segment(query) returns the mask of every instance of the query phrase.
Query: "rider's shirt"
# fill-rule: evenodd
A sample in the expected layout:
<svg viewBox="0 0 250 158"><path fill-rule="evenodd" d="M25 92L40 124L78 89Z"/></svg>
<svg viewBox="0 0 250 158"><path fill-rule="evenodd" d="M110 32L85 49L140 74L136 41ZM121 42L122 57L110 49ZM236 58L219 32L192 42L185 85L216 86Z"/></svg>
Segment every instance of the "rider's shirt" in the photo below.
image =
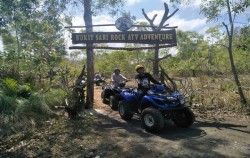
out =
<svg viewBox="0 0 250 158"><path fill-rule="evenodd" d="M127 80L127 78L120 74L118 75L117 76L114 72L111 76L111 81L114 83L118 84L122 83Z"/></svg>
<svg viewBox="0 0 250 158"><path fill-rule="evenodd" d="M135 76L135 78L137 81L138 85L138 89L145 89L144 86L147 85L149 86L150 82L154 83L155 84L160 84L158 81L153 78L151 74L147 73L143 73L145 74L143 76L139 75L139 74Z"/></svg>

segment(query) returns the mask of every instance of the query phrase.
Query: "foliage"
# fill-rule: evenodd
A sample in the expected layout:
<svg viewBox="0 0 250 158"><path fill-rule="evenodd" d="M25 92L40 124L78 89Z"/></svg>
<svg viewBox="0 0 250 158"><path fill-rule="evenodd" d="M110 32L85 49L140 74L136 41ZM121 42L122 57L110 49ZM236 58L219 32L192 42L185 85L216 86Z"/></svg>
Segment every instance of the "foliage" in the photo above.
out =
<svg viewBox="0 0 250 158"><path fill-rule="evenodd" d="M14 111L15 111L17 102L16 97L12 97L7 95L4 93L0 91L0 113L10 113Z"/></svg>
<svg viewBox="0 0 250 158"><path fill-rule="evenodd" d="M7 79L4 79L2 84L1 87L3 88L3 92L8 96L13 97L11 96L16 96L18 92L18 85L16 80L9 78L5 78Z"/></svg>
<svg viewBox="0 0 250 158"><path fill-rule="evenodd" d="M52 112L49 107L46 103L43 95L32 94L27 100L21 100L19 105L17 105L16 113L24 114L28 115L40 116L45 118L49 116L50 116L51 112Z"/></svg>
<svg viewBox="0 0 250 158"><path fill-rule="evenodd" d="M20 98L13 96L7 96L7 95L0 91L0 118L1 122L0 127L0 136L4 135L8 135L14 132L24 131L29 130L44 121L55 116L54 112L52 110L53 106L61 104L62 97L63 99L64 97L64 93L60 90L53 90L46 94L33 93L30 97L26 99L24 98Z"/></svg>
<svg viewBox="0 0 250 158"><path fill-rule="evenodd" d="M148 59L151 57L152 53L143 52L139 51L129 51L131 52L125 51L114 51L110 53L105 53L96 55L95 58L95 67L96 71L105 73L106 78L108 75L108 77L112 74L115 67L117 67L122 71L120 72L130 78L134 78L135 73L134 66L137 64L144 64L148 71L149 70L150 70L151 65L148 65Z"/></svg>
<svg viewBox="0 0 250 158"><path fill-rule="evenodd" d="M37 78L41 78L47 75L47 72L58 64L66 53L64 46L64 37L63 39L62 29L64 22L68 22L69 17L62 18L61 14L65 8L60 1L55 0L51 1L46 0L42 1L31 0L27 1L22 0L20 1L1 1L1 9L0 13L7 22L7 27L2 28L2 36L4 47L3 57L3 61L1 61L3 64L1 71L3 71L5 76L3 77L9 77L18 79L22 78L27 81L32 82ZM11 74L7 73L11 71L13 72ZM32 67L34 69L29 69Z"/></svg>
<svg viewBox="0 0 250 158"><path fill-rule="evenodd" d="M60 89L51 89L50 91L45 94L44 98L45 102L50 108L50 109L54 110L56 105L57 106L63 105L64 100L65 96L66 95L64 90Z"/></svg>

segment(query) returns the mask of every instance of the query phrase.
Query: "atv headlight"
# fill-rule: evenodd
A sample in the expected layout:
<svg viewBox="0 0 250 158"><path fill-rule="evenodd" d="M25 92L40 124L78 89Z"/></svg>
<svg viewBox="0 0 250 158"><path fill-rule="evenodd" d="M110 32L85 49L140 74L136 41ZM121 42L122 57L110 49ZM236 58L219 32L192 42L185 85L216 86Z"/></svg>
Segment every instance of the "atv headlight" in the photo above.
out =
<svg viewBox="0 0 250 158"><path fill-rule="evenodd" d="M174 101L177 99L171 96L167 96L167 98L166 96L167 100Z"/></svg>
<svg viewBox="0 0 250 158"><path fill-rule="evenodd" d="M152 90L148 90L147 93L148 95L152 95L155 94Z"/></svg>

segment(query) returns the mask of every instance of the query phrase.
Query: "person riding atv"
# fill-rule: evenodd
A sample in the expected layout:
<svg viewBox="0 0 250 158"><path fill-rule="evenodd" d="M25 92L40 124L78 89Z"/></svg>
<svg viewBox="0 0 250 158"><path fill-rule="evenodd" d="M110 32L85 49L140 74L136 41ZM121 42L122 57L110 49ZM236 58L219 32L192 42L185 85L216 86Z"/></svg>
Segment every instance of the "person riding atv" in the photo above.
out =
<svg viewBox="0 0 250 158"><path fill-rule="evenodd" d="M161 84L156 80L154 79L150 73L145 72L145 70L143 66L141 65L137 65L136 64L135 69L138 74L135 77L136 81L138 85L138 91L141 99L144 96L150 88L150 82L154 83L155 84Z"/></svg>
<svg viewBox="0 0 250 158"><path fill-rule="evenodd" d="M121 118L127 121L132 119L133 115L135 114L139 115L141 119L142 127L146 129L146 131L153 132L159 132L164 128L165 124L165 120L172 120L174 124L180 127L185 127L185 128L190 126L194 123L195 117L194 113L186 106L186 101L184 96L177 92L168 92L164 84L161 84L152 77L149 73L145 73L143 65L136 65L135 69L139 74L135 76L138 84L138 90L134 89L128 89L123 90L120 94L120 98L118 106L118 110ZM151 85L150 82L156 83Z"/></svg>
<svg viewBox="0 0 250 158"><path fill-rule="evenodd" d="M100 72L96 73L94 79L94 83L97 85L95 86L99 86L105 84L105 80L104 76L100 73L98 73Z"/></svg>
<svg viewBox="0 0 250 158"><path fill-rule="evenodd" d="M120 69L118 68L114 68L114 72L111 76L111 77L112 86L113 84L116 88L117 87L126 82L129 81L128 79L121 74L120 73Z"/></svg>
<svg viewBox="0 0 250 158"><path fill-rule="evenodd" d="M111 84L107 84L102 87L103 91L102 90L101 97L104 104L109 103L110 107L114 110L116 110L118 107L119 100L118 100L120 92L121 92L124 87L125 89L125 83L130 80L127 79L127 78L120 74L120 69L116 68L115 67L114 72L111 76Z"/></svg>

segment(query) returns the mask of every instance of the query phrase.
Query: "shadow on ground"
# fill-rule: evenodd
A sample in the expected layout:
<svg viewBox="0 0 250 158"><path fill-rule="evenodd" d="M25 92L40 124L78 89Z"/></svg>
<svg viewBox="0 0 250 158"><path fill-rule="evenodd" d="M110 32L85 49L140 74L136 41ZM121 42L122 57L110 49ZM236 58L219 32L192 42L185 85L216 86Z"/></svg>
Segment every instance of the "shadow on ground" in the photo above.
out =
<svg viewBox="0 0 250 158"><path fill-rule="evenodd" d="M121 119L117 111L105 110L105 114L99 113L93 110L92 112L94 116L89 116L81 118L77 120L71 120L64 118L55 121L43 126L35 131L27 133L22 136L14 137L15 136L0 141L0 157L73 157L94 158L99 156L102 158L153 158L178 157L227 157L222 153L220 148L229 146L231 142L216 135L216 133L209 133L203 129L206 128L214 128L218 130L228 129L237 132L241 132L245 134L249 134L249 130L247 126L215 121L203 120L197 120L191 128L180 128L176 126L170 121L166 121L165 128L160 133L149 133L142 129L139 116L134 116L132 120L128 121L125 121ZM237 153L239 157L248 157L247 152L241 152ZM245 147L245 151L250 147ZM231 148L227 148L229 151Z"/></svg>

